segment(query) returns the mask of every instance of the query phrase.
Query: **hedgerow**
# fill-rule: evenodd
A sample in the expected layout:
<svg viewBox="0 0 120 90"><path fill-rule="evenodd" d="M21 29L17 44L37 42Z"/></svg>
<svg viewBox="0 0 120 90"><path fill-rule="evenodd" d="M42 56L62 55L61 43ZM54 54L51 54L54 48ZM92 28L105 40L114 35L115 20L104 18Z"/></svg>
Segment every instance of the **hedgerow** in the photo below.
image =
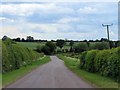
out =
<svg viewBox="0 0 120 90"><path fill-rule="evenodd" d="M36 59L40 57L40 54L32 50L27 48L15 43L12 43L12 41L8 39L9 40L2 41L2 62L3 60L2 64L3 62L2 66L3 64L2 68L3 72L7 72L18 69L23 66L29 65L32 64L33 61L38 60Z"/></svg>
<svg viewBox="0 0 120 90"><path fill-rule="evenodd" d="M94 62L95 64L95 57L98 51L96 50L90 50L92 51L88 51L86 56L85 59L86 60L85 65L85 69L90 72L95 72L96 71L95 66Z"/></svg>
<svg viewBox="0 0 120 90"><path fill-rule="evenodd" d="M80 67L81 67L87 71L92 72L99 73L101 75L116 79L117 80L119 76L119 72L120 64L119 66L120 58L120 47L117 48L116 48L109 50L93 50L85 52L84 51L81 55L80 62Z"/></svg>

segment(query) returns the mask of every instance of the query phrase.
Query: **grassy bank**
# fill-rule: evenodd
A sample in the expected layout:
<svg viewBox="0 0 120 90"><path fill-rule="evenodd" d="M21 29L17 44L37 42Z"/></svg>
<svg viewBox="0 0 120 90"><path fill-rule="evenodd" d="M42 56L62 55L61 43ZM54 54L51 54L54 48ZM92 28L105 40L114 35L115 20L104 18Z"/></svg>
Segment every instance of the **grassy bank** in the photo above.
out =
<svg viewBox="0 0 120 90"><path fill-rule="evenodd" d="M80 61L77 59L66 57L62 55L58 55L59 58L63 60L64 60L66 66L72 71L80 77L89 83L95 85L96 87L105 88L118 88L118 83L111 79L106 77L104 77L100 75L94 73L90 73L86 71L79 69Z"/></svg>
<svg viewBox="0 0 120 90"><path fill-rule="evenodd" d="M20 69L9 72L8 72L4 74L3 74L2 78L3 77L2 79L3 83L3 87L4 87L9 84L16 81L16 80L20 78L26 74L30 72L34 69L41 65L46 63L50 61L50 57L49 56L45 56L42 58L40 58L36 61L31 64L33 65L29 65L25 67L20 68Z"/></svg>

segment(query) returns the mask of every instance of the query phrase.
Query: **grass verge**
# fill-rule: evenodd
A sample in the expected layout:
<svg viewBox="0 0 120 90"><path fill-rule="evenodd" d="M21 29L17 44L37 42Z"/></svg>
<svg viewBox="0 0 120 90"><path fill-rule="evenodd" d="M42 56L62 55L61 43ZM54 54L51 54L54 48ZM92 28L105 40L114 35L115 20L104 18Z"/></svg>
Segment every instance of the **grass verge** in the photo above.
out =
<svg viewBox="0 0 120 90"><path fill-rule="evenodd" d="M91 73L80 69L79 67L79 63L80 63L78 59L70 58L71 57L66 57L62 55L58 55L59 58L63 60L64 60L66 66L72 71L84 80L91 84L92 85L94 85L99 88L118 88L118 83L111 79L97 74L95 73Z"/></svg>
<svg viewBox="0 0 120 90"><path fill-rule="evenodd" d="M35 69L41 65L42 65L50 61L51 60L49 56L44 56L46 57L40 58L36 61L31 64L33 65L29 65L25 67L21 67L20 69L16 70L6 73L5 72L2 76L2 83L3 85L2 86L4 87L10 84L11 83L15 82L15 81L28 73Z"/></svg>

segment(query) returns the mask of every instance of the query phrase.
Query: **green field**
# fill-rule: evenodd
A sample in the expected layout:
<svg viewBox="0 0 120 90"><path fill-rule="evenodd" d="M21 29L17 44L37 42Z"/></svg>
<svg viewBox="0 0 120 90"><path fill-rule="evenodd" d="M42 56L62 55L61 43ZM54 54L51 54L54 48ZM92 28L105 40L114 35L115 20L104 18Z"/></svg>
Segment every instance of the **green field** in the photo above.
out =
<svg viewBox="0 0 120 90"><path fill-rule="evenodd" d="M3 78L2 79L3 87L4 87L9 84L16 81L18 79L26 74L30 72L34 69L40 66L41 65L46 63L50 61L50 57L49 56L45 56L43 57L38 59L38 61L33 62L32 65L29 65L25 67L20 68L20 69L9 72L3 74L2 76Z"/></svg>
<svg viewBox="0 0 120 90"><path fill-rule="evenodd" d="M17 42L17 43L30 49L36 49L36 48L39 44L40 46L45 45L46 42Z"/></svg>
<svg viewBox="0 0 120 90"><path fill-rule="evenodd" d="M41 46L45 45L46 42L17 42L17 43L30 49L36 49L36 47L40 45ZM70 47L69 42L65 42L67 43L63 46L63 49L68 49L69 51ZM97 42L90 42L91 47L92 46L96 43L99 43ZM80 42L75 42L74 45L76 45L80 43ZM86 42L81 42L83 43L84 43ZM56 48L59 49L59 47ZM55 42L54 41L54 43L55 43Z"/></svg>
<svg viewBox="0 0 120 90"><path fill-rule="evenodd" d="M66 57L62 55L58 55L59 58L63 60L64 60L66 66L77 75L82 78L82 79L86 81L92 85L96 87L105 88L118 88L118 83L111 79L106 77L104 77L100 75L94 73L90 73L86 71L80 69L79 67L80 63L79 59L72 58L70 57Z"/></svg>

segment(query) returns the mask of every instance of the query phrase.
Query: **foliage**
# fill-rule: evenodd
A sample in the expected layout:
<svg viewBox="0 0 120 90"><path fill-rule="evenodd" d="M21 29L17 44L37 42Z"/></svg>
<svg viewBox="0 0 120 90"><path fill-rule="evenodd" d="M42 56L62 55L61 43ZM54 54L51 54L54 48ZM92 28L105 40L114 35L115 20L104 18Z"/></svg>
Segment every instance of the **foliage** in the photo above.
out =
<svg viewBox="0 0 120 90"><path fill-rule="evenodd" d="M90 83L90 84L95 85L96 85L96 87L100 88L98 87L103 88L112 88L111 90L115 90L113 88L116 88L116 90L117 90L118 86L118 83L113 80L113 79L106 77L100 75L96 73L91 73L81 69L79 69L79 60L75 59L76 58L71 58L64 56L60 54L60 55L57 56L62 60L64 60L66 66L72 71L76 74L81 78L82 78Z"/></svg>
<svg viewBox="0 0 120 90"><path fill-rule="evenodd" d="M72 41L70 41L69 45L72 47L74 44L74 42Z"/></svg>
<svg viewBox="0 0 120 90"><path fill-rule="evenodd" d="M83 68L85 68L85 61L87 60L85 60L87 52L86 51L82 53L81 52L80 62L80 66L81 70Z"/></svg>
<svg viewBox="0 0 120 90"><path fill-rule="evenodd" d="M87 55L84 51L81 55L80 62L80 67L90 72L95 72L100 74L101 75L113 78L116 80L118 80L119 74L119 70L118 72L120 65L119 67L120 57L120 47L117 48L116 48L109 50L95 50L87 51Z"/></svg>
<svg viewBox="0 0 120 90"><path fill-rule="evenodd" d="M86 51L88 47L87 48L87 43L80 43L74 46L75 53L76 52L81 52Z"/></svg>
<svg viewBox="0 0 120 90"><path fill-rule="evenodd" d="M47 45L50 49L50 52L53 53L55 52L56 46L53 42L50 41L46 43L46 47Z"/></svg>
<svg viewBox="0 0 120 90"><path fill-rule="evenodd" d="M120 47L120 41L117 42L117 47Z"/></svg>
<svg viewBox="0 0 120 90"><path fill-rule="evenodd" d="M89 49L95 49L100 50L109 49L109 45L108 42L100 42L96 43L92 45L90 45Z"/></svg>
<svg viewBox="0 0 120 90"><path fill-rule="evenodd" d="M2 55L3 67L3 72L7 72L18 69L23 66L25 66L31 64L32 64L33 60L34 62L39 56L40 58L40 54L27 48L20 46L22 45L12 43L12 40L9 39L2 42L2 53L3 51Z"/></svg>
<svg viewBox="0 0 120 90"><path fill-rule="evenodd" d="M57 40L56 43L57 46L61 48L65 45L65 41L63 40Z"/></svg>
<svg viewBox="0 0 120 90"><path fill-rule="evenodd" d="M95 63L94 65L95 61L95 57L98 51L96 50L90 50L92 51L88 51L85 58L86 62L85 60L85 69L90 72L95 72Z"/></svg>
<svg viewBox="0 0 120 90"><path fill-rule="evenodd" d="M36 51L40 53L42 52L42 48L39 44L35 50Z"/></svg>
<svg viewBox="0 0 120 90"><path fill-rule="evenodd" d="M41 49L42 52L47 55L51 55L51 54L55 53L56 45L50 41L51 42L47 42Z"/></svg>
<svg viewBox="0 0 120 90"><path fill-rule="evenodd" d="M41 49L44 54L49 55L51 54L50 49L48 46L43 46L42 49Z"/></svg>
<svg viewBox="0 0 120 90"><path fill-rule="evenodd" d="M34 62L33 61L32 65L27 65L26 67L22 67L19 69L9 72L4 73L2 76L2 82L3 80L2 84L3 82L3 87L8 85L12 83L21 77L30 72L34 69L40 66L41 65L42 65L50 61L50 57L49 56L45 56L41 58L36 59L38 60Z"/></svg>

